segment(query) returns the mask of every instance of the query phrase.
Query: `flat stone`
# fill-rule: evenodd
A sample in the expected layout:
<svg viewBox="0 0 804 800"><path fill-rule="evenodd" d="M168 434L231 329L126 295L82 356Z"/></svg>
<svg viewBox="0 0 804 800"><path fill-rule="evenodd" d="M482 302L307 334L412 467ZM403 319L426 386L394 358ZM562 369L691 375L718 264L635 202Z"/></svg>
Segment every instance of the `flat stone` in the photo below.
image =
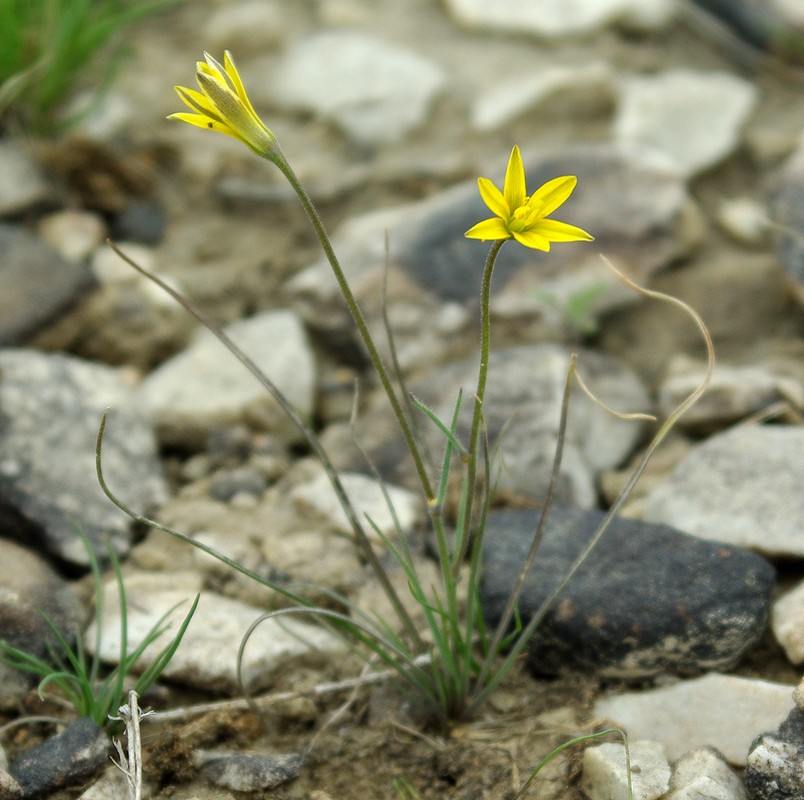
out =
<svg viewBox="0 0 804 800"><path fill-rule="evenodd" d="M720 753L712 748L704 748L686 753L676 762L670 782L670 790L665 800L746 800L746 791L740 778L725 761Z"/></svg>
<svg viewBox="0 0 804 800"><path fill-rule="evenodd" d="M109 488L131 507L143 513L165 499L168 492L157 456L154 432L117 370L69 356L19 349L0 350L0 410L5 424L0 428L0 523L4 533L72 565L88 566L88 555L73 526L78 525L84 530L98 558L105 562L107 538L119 556L126 554L132 540L131 521L105 497L96 478L95 451L99 424L104 411L111 409L103 445L103 469Z"/></svg>
<svg viewBox="0 0 804 800"><path fill-rule="evenodd" d="M160 366L144 379L138 390L139 399L155 421L163 442L193 450L202 450L212 429L244 423L274 434L286 441L300 441L300 435L269 392L208 330L201 329L189 347ZM315 382L315 361L298 317L289 310L263 312L253 317L236 322L226 328L226 332L277 386L294 408L305 418L312 414Z"/></svg>
<svg viewBox="0 0 804 800"><path fill-rule="evenodd" d="M716 344L718 360L724 360L724 350L728 348L745 359L746 343L767 341L774 334L789 342L796 340L789 332L787 321L798 313L791 301L789 284L774 254L730 249L713 249L702 258L692 259L686 264L655 274L650 283L651 288L682 299L703 318ZM647 300L622 309L601 328L599 346L606 352L618 356L638 370L640 375L658 383L671 362L679 353L690 352L700 353L702 349L701 334L695 325L680 315L679 309L669 303ZM794 355L794 362L801 363L801 357Z"/></svg>
<svg viewBox="0 0 804 800"><path fill-rule="evenodd" d="M539 672L553 674L573 670L626 678L674 672L684 674L731 666L763 636L775 577L773 568L760 557L732 546L710 544L670 528L621 518L615 520L543 619L527 647L530 665ZM519 605L519 613L526 624L567 573L603 518L603 512L556 507L551 512L535 562L526 579ZM495 511L489 515L484 541L484 580L482 595L488 621L493 625L500 618L541 517L537 510Z"/></svg>
<svg viewBox="0 0 804 800"><path fill-rule="evenodd" d="M163 673L166 679L189 686L218 693L234 694L239 691L237 676L237 654L244 636L249 628L266 610L208 591L203 591L196 612L187 629L181 644ZM271 620L260 623L250 638L243 657L242 676L245 687L255 691L272 683L278 675L302 664L327 663L344 645L330 633L298 616L286 617L279 622ZM187 614L194 595L201 590L200 579L186 573L171 576L171 588L165 588L164 574L131 574L126 577L128 601L128 633L129 651L138 647L163 614L176 607L169 616L170 630L145 650L138 669L144 669L168 643ZM99 655L107 663L117 663L120 651L120 609L116 583L110 583L105 590L105 606ZM84 642L88 652L94 652L95 622L85 632Z"/></svg>
<svg viewBox="0 0 804 800"><path fill-rule="evenodd" d="M804 555L804 495L800 490L800 478L804 471L804 426L757 425L737 427L712 437L693 449L664 482L652 490L645 500L645 520L671 525L705 539L750 548L767 555L800 557Z"/></svg>
<svg viewBox="0 0 804 800"><path fill-rule="evenodd" d="M625 800L629 797L628 766L624 744L617 742L589 746L584 750L581 786L584 793L591 800ZM665 795L669 787L671 770L662 745L654 741L643 740L629 742L632 800L654 800Z"/></svg>
<svg viewBox="0 0 804 800"><path fill-rule="evenodd" d="M240 60L250 55L259 55L281 43L294 22L287 18L297 13L295 8L284 5L279 0L240 0L239 2L211 10L205 17L203 40L210 43L208 50L222 62L222 51L236 43L235 55L239 71L244 67Z"/></svg>
<svg viewBox="0 0 804 800"><path fill-rule="evenodd" d="M774 603L771 614L771 626L775 637L784 650L791 663L799 664L804 662L804 581L793 589L780 596Z"/></svg>
<svg viewBox="0 0 804 800"><path fill-rule="evenodd" d="M296 754L280 755L233 753L220 753L196 751L194 761L201 766L204 776L216 785L239 792L254 792L276 788L298 777L302 762L302 757Z"/></svg>
<svg viewBox="0 0 804 800"><path fill-rule="evenodd" d="M273 75L274 101L285 109L308 111L333 121L355 141L361 144L385 144L397 141L424 123L434 102L446 87L446 76L438 65L396 44L352 31L329 31L314 34L294 44L280 61Z"/></svg>
<svg viewBox="0 0 804 800"><path fill-rule="evenodd" d="M792 375L786 375L765 365L740 365L716 364L710 383L703 395L680 419L678 424L681 429L711 430L724 427L779 403L788 403L795 408L804 407L804 385ZM659 388L659 406L664 419L699 386L706 372L706 363L679 355L672 359L668 365L667 372Z"/></svg>
<svg viewBox="0 0 804 800"><path fill-rule="evenodd" d="M85 264L67 260L40 239L22 228L0 223L0 283L5 288L0 296L0 346L15 346L25 343L36 333L82 299L94 285L92 274Z"/></svg>
<svg viewBox="0 0 804 800"><path fill-rule="evenodd" d="M39 233L43 240L64 258L73 262L84 262L101 245L106 235L106 227L101 217L95 213L73 209L66 209L46 216L39 222Z"/></svg>
<svg viewBox="0 0 804 800"><path fill-rule="evenodd" d="M649 735L662 742L671 761L675 761L691 750L711 746L721 752L730 764L743 767L752 740L762 731L778 727L789 711L792 687L760 680L711 673L707 675L653 690L603 696L594 705L594 717L606 719L624 728L630 738L644 738Z"/></svg>
<svg viewBox="0 0 804 800"><path fill-rule="evenodd" d="M13 216L53 201L53 188L45 179L36 155L24 141L15 141L11 139L2 139L0 143L0 218Z"/></svg>
<svg viewBox="0 0 804 800"><path fill-rule="evenodd" d="M397 539L396 522L404 536L411 534L416 524L421 521L423 511L421 498L411 491L395 485L384 485L394 510L389 509L381 484L368 476L355 473L341 473L339 477L346 493L354 507L358 518L370 539L378 543L381 539L367 520L371 520L385 537ZM327 521L328 525L343 534L351 536L353 531L333 487L323 470L317 477L308 482L298 484L291 492L291 498L302 506L313 510Z"/></svg>
<svg viewBox="0 0 804 800"><path fill-rule="evenodd" d="M747 197L735 197L722 200L717 209L717 221L721 228L735 241L743 245L754 247L762 246L768 238L771 226L768 209L762 204Z"/></svg>
<svg viewBox="0 0 804 800"><path fill-rule="evenodd" d="M665 155L670 163L686 177L691 177L716 165L733 152L740 143L741 129L758 101L758 89L752 84L726 72L697 72L685 69L675 69L652 75L633 76L624 80L618 112L614 125L615 140L622 144L648 146Z"/></svg>
<svg viewBox="0 0 804 800"><path fill-rule="evenodd" d="M501 129L526 113L547 113L557 115L582 115L587 118L594 108L604 109L613 104L616 96L616 85L611 67L603 61L574 67L550 67L537 73L496 85L493 90L481 95L472 106L471 119L473 127L481 133Z"/></svg>
<svg viewBox="0 0 804 800"><path fill-rule="evenodd" d="M518 33L527 32L543 37L555 38L589 33L614 23L637 29L658 29L668 24L676 8L666 0L576 0L571 4L558 0L496 0L492 4L481 0L449 0L448 5L450 12L459 23L485 31L500 30Z"/></svg>

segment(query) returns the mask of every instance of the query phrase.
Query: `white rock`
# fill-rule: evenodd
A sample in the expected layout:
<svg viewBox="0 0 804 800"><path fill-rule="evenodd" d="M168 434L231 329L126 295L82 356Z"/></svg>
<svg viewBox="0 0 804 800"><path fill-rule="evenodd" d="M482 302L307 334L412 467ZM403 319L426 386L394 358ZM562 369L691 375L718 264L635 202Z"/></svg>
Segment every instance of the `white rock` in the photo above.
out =
<svg viewBox="0 0 804 800"><path fill-rule="evenodd" d="M771 228L771 223L768 211L763 205L747 197L737 197L723 200L716 209L717 220L722 229L739 243L751 246L757 246L762 244Z"/></svg>
<svg viewBox="0 0 804 800"><path fill-rule="evenodd" d="M798 0L770 0L769 5L779 14L784 18L784 23L804 30L804 8Z"/></svg>
<svg viewBox="0 0 804 800"><path fill-rule="evenodd" d="M645 501L645 521L665 523L702 538L750 548L769 555L804 556L804 530L800 524L804 514L804 494L801 490L801 477L804 472L804 426L777 426L739 426L712 437L696 447L675 469L668 478L651 491Z"/></svg>
<svg viewBox="0 0 804 800"><path fill-rule="evenodd" d="M493 90L480 96L473 106L471 112L472 125L477 131L485 132L501 128L526 112L534 113L543 107L555 115L555 106L559 105L569 113L589 115L591 106L599 107L613 102L615 96L613 71L606 62L594 62L579 66L560 66L547 69L496 85Z"/></svg>
<svg viewBox="0 0 804 800"><path fill-rule="evenodd" d="M772 608L771 615L771 626L776 639L783 648L789 660L794 664L804 663L804 581L797 586L777 599Z"/></svg>
<svg viewBox="0 0 804 800"><path fill-rule="evenodd" d="M121 769L106 769L94 783L80 795L79 800L119 800L127 794L127 780L126 775Z"/></svg>
<svg viewBox="0 0 804 800"><path fill-rule="evenodd" d="M423 124L434 101L446 86L446 75L440 67L411 51L389 42L348 31L335 31L316 34L297 43L288 51L275 70L273 88L274 101L284 108L312 112L336 123L355 141L362 144L390 143L400 140L409 132Z"/></svg>
<svg viewBox="0 0 804 800"><path fill-rule="evenodd" d="M452 14L460 23L485 30L491 29L532 33L539 36L550 37L567 36L590 32L616 22L635 29L659 29L669 22L675 11L675 4L667 0L554 0L448 0L447 4Z"/></svg>
<svg viewBox="0 0 804 800"><path fill-rule="evenodd" d="M128 263L109 247L101 247L95 253L91 262L92 270L100 285L141 284L147 280ZM154 271L155 258L153 249L142 244L129 242L117 243L122 252L142 267L150 272Z"/></svg>
<svg viewBox="0 0 804 800"><path fill-rule="evenodd" d="M719 750L730 763L739 766L745 764L749 746L755 737L764 731L776 729L790 711L792 686L759 680L712 673L696 679L681 681L673 685L652 690L604 696L594 706L594 717L604 718L624 728L631 738L639 739L650 736L662 742L672 762L691 750L711 746Z"/></svg>
<svg viewBox="0 0 804 800"><path fill-rule="evenodd" d="M758 91L755 85L724 72L697 72L685 69L674 69L655 75L632 77L624 81L614 128L615 141L630 146L641 145L651 147L666 155L682 174L689 177L716 165L736 149L740 141L741 129L757 102Z"/></svg>
<svg viewBox="0 0 804 800"><path fill-rule="evenodd" d="M83 262L99 247L106 234L106 226L98 215L91 212L69 209L47 215L39 222L39 233L43 239L66 259L76 262Z"/></svg>
<svg viewBox="0 0 804 800"><path fill-rule="evenodd" d="M670 783L670 792L664 800L745 800L747 796L742 782L735 772L726 763L718 752L710 747L686 753L674 766L674 771Z"/></svg>
<svg viewBox="0 0 804 800"><path fill-rule="evenodd" d="M371 526L365 520L369 517L386 537L396 538L396 529L393 516L387 504L380 484L370 477L355 473L340 473L340 478L347 495L354 506L360 521L364 525L367 535L374 541L380 540ZM313 509L328 520L329 524L342 533L352 536L352 528L327 476L322 471L316 478L293 489L291 496L300 506ZM385 485L403 535L409 535L421 515L422 507L419 497L413 492L398 486Z"/></svg>
<svg viewBox="0 0 804 800"><path fill-rule="evenodd" d="M223 49L233 50L233 55L237 62L238 70L241 66L240 57L247 54L260 53L282 41L288 26L288 5L272 0L241 0L213 10L206 17L203 38L209 52L223 63Z"/></svg>
<svg viewBox="0 0 804 800"><path fill-rule="evenodd" d="M735 366L723 364L716 364L711 380L703 396L680 419L679 426L684 428L725 426L779 402L786 402L795 407L804 407L804 386L794 378L778 374L764 365ZM706 372L706 364L678 354L669 362L666 374L659 387L659 404L662 415L666 417L699 386Z"/></svg>
<svg viewBox="0 0 804 800"><path fill-rule="evenodd" d="M52 189L43 177L36 158L31 149L21 142L7 140L0 142L0 217L20 213L32 207L51 199L53 194Z"/></svg>
<svg viewBox="0 0 804 800"><path fill-rule="evenodd" d="M299 434L271 395L226 349L208 330L201 330L188 348L163 364L145 379L139 389L141 399L157 424L165 441L198 449L211 429L239 423L249 424L288 440L298 441ZM269 377L303 417L312 413L315 379L315 363L302 326L297 316L289 310L264 312L228 326L225 331Z"/></svg>
<svg viewBox="0 0 804 800"><path fill-rule="evenodd" d="M628 787L628 768L624 744L612 742L590 747L584 751L583 764L582 789L590 800L629 800ZM655 800L665 794L668 790L671 771L662 745L654 741L634 741L629 743L631 775L632 800Z"/></svg>
<svg viewBox="0 0 804 800"><path fill-rule="evenodd" d="M171 680L202 689L228 693L237 692L237 654L244 636L250 626L266 611L212 592L202 591L198 606L179 647L163 674ZM342 650L343 644L331 634L299 617L285 616L280 624L275 621L265 621L258 626L245 648L242 669L243 681L248 688L257 689L270 683L279 671L290 669L301 660L311 659L317 663ZM189 611L194 595L201 590L201 578L190 573L172 573L167 580L163 573L133 573L126 576L128 604L127 632L129 653L137 648L162 615L177 606L169 616L171 627L163 636L146 649L138 665L144 669L168 643ZM99 655L105 663L118 663L120 650L120 613L116 582L111 582L105 586L105 609ZM89 652L94 652L95 626L94 621L85 634L85 644ZM172 588L163 588L167 582Z"/></svg>

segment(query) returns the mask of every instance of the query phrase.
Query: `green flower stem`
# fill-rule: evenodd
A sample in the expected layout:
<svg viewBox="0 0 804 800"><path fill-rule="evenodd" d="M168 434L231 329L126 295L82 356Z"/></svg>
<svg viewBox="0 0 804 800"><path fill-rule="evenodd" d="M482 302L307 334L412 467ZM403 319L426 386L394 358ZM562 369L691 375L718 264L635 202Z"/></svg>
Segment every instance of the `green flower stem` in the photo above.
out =
<svg viewBox="0 0 804 800"><path fill-rule="evenodd" d="M502 239L493 242L486 260L481 287L480 309L481 313L481 342L479 371L475 397L475 401L468 448L469 459L467 473L468 494L463 512L464 522L464 534L453 565L454 575L458 571L465 558L470 539L470 526L477 474L478 444L482 418L482 409L486 386L489 362L490 344L490 294L493 271L499 251L506 240Z"/></svg>
<svg viewBox="0 0 804 800"><path fill-rule="evenodd" d="M419 479L429 505L435 498L434 491L412 429L403 409L361 310L341 267L319 215L309 195L278 146L266 157L278 167L295 191L309 219L334 273L344 299L366 347L370 358L388 398L413 459Z"/></svg>

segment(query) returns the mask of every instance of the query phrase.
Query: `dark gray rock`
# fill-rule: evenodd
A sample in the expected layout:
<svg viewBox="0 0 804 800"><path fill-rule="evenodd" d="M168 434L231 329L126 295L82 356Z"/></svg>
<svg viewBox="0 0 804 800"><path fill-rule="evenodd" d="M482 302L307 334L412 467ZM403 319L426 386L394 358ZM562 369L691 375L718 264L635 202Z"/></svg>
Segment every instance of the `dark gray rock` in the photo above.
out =
<svg viewBox="0 0 804 800"><path fill-rule="evenodd" d="M167 489L157 457L155 438L151 425L134 403L117 370L64 355L49 355L26 349L0 349L0 531L65 562L83 567L89 563L87 552L73 526L82 527L101 560L107 557L104 540L107 536L119 556L125 554L131 542L130 520L105 497L98 483L95 468L95 446L101 415L106 408L112 409L103 449L104 472L111 489L137 510L147 510L167 497Z"/></svg>
<svg viewBox="0 0 804 800"><path fill-rule="evenodd" d="M548 613L528 646L530 663L537 671L549 673L577 670L627 678L670 672L689 674L732 666L762 636L768 616L775 571L764 559L740 548L703 541L665 526L617 518ZM602 512L557 508L551 514L542 544L518 604L525 623L564 576L603 518ZM491 624L500 616L540 518L537 510L493 512L489 517L484 543L485 577L482 595Z"/></svg>
<svg viewBox="0 0 804 800"><path fill-rule="evenodd" d="M164 211L159 205L153 202L136 202L128 205L113 217L110 224L112 238L120 242L136 242L149 245L158 244L163 238L167 223Z"/></svg>
<svg viewBox="0 0 804 800"><path fill-rule="evenodd" d="M300 756L295 754L277 756L265 754L259 755L240 754L210 755L201 755L205 762L201 771L215 785L240 792L265 790L274 788L294 779L298 776L302 760Z"/></svg>
<svg viewBox="0 0 804 800"><path fill-rule="evenodd" d="M26 797L34 797L91 775L108 762L109 742L106 733L89 718L83 718L67 727L64 732L27 751L10 765L9 771L23 788Z"/></svg>
<svg viewBox="0 0 804 800"><path fill-rule="evenodd" d="M780 726L776 734L766 733L760 736L752 743L747 760L744 781L750 800L804 800L804 711L794 707L789 716Z"/></svg>
<svg viewBox="0 0 804 800"><path fill-rule="evenodd" d="M210 482L209 491L211 497L222 502L228 502L235 496L242 493L256 497L260 496L267 487L267 480L258 470L248 467L238 467L240 468L224 469L217 472Z"/></svg>
<svg viewBox="0 0 804 800"><path fill-rule="evenodd" d="M802 24L802 17L796 3L788 3L759 0L693 0L694 4L746 44L759 51L769 52L792 62L801 62L804 45L804 32L801 28ZM706 35L709 31L708 26L701 25L695 27Z"/></svg>
<svg viewBox="0 0 804 800"><path fill-rule="evenodd" d="M18 345L23 343L86 295L95 284L91 271L86 264L68 261L37 237L19 227L0 222L0 284L3 288L0 298L0 346Z"/></svg>

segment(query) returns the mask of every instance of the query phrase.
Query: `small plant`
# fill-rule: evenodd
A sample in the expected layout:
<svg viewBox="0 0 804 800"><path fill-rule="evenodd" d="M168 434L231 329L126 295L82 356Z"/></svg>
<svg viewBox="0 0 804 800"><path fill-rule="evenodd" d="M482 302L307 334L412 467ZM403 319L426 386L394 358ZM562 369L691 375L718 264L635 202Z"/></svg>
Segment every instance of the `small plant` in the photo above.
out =
<svg viewBox="0 0 804 800"><path fill-rule="evenodd" d="M0 641L0 661L8 666L39 678L38 693L43 700L46 687L54 686L73 708L79 717L89 717L99 726L109 726L111 715L115 715L129 693L128 678L146 648L162 636L170 627L166 620L178 606L169 609L150 630L136 649L128 652L126 591L120 564L111 545L107 544L107 550L117 584L121 617L120 655L118 663L102 681L100 654L102 640L103 602L103 582L99 562L84 532L79 531L88 553L93 580L95 604L95 632L94 653L90 658L84 647L80 630L76 634L74 647L46 613L39 611L56 641L48 645L48 658L42 658ZM138 694L144 693L160 676L174 655L195 612L200 596L197 596L175 636L136 679L132 688Z"/></svg>
<svg viewBox="0 0 804 800"><path fill-rule="evenodd" d="M536 294L538 299L557 309L562 313L573 332L583 337L593 336L599 332L599 323L594 310L594 303L605 290L607 286L602 282L597 282L576 291L563 300L551 292L541 291Z"/></svg>
<svg viewBox="0 0 804 800"><path fill-rule="evenodd" d="M61 104L95 61L101 49L127 26L139 19L174 4L181 0L0 0L0 122L12 114L22 126L40 132L66 127L75 120L59 120L58 113Z"/></svg>
<svg viewBox="0 0 804 800"><path fill-rule="evenodd" d="M535 559L558 484L571 387L575 378L584 389L573 358L569 362L550 489L527 557L514 581L508 603L495 630L487 630L480 593L482 543L494 485L483 408L491 349L490 294L493 271L500 249L510 239L535 250L549 251L552 243L591 241L591 235L579 227L550 218L573 192L577 178L568 175L549 181L528 195L519 147L512 148L502 191L485 177L478 180L481 197L494 215L465 232L468 238L492 241L480 284L480 352L472 418L466 443L457 427L462 398L458 397L450 420L441 420L414 398L405 396L403 380L386 367L313 203L282 152L276 137L255 113L230 53L226 52L223 65L207 54L197 65L198 90L176 86L179 96L192 111L171 114L172 118L233 137L276 166L294 190L318 238L400 428L417 473L435 537L440 581L434 587L421 579L410 545L397 524L397 540L391 541L368 518L367 522L405 572L410 593L425 622L421 631L392 584L318 437L294 410L281 391L225 333L171 287L117 251L130 264L159 285L209 328L276 398L323 465L349 519L359 549L390 600L397 615L396 622L380 618L343 600L350 614L317 607L302 596L270 582L184 534L141 516L118 500L104 481L101 461L102 435L108 418L104 415L97 442L97 476L106 495L132 518L184 540L253 579L288 597L297 605L263 616L278 619L294 614L309 615L341 634L372 664L391 668L417 696L438 727L448 731L453 721L472 715L488 698L515 663L551 605L611 523L640 476L652 454L678 418L702 393L703 385L675 411L659 429L636 470L591 541L542 608L527 621L518 619L517 606L526 576ZM432 477L415 433L413 413L421 413L442 432L445 444L440 470ZM451 473L457 466L461 471L461 486L455 518L446 519L445 502ZM703 323L692 310L670 297L641 289L616 273L628 285L646 295L678 303L693 317L710 345ZM241 655L257 620L242 641Z"/></svg>
<svg viewBox="0 0 804 800"><path fill-rule="evenodd" d="M399 800L422 800L418 791L404 778L401 777L394 780L393 786Z"/></svg>

